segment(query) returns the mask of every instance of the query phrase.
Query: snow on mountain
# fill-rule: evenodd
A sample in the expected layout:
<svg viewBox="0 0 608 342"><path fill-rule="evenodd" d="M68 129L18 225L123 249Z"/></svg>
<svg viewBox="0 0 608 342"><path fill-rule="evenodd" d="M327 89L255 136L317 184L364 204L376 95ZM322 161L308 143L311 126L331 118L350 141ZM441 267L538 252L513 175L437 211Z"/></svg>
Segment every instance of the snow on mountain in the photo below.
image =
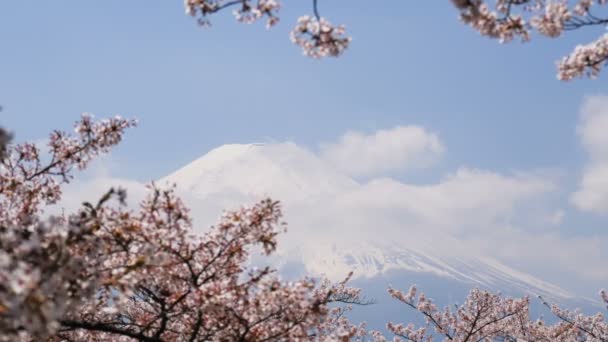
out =
<svg viewBox="0 0 608 342"><path fill-rule="evenodd" d="M353 189L358 185L354 180L340 174L325 164L312 153L302 149L290 142L280 144L247 144L243 145L235 144L222 146L211 151L195 161L171 174L163 180L175 182L182 188L200 197L229 192L236 192L248 195L271 195L277 198L290 200L324 196Z"/></svg>
<svg viewBox="0 0 608 342"><path fill-rule="evenodd" d="M335 275L335 280L353 270L355 276L367 278L380 277L384 274L398 272L423 273L479 287L515 293L525 293L535 296L540 295L553 299L574 299L574 295L556 285L544 281L527 273L518 271L506 265L491 257L478 255L460 255L453 253L442 254L440 251L428 249L416 249L400 243L389 245L378 243L366 243L356 244L351 243L339 247L335 244L330 248L317 244L309 250L308 255L304 254L302 258L308 271L317 274Z"/></svg>
<svg viewBox="0 0 608 342"><path fill-rule="evenodd" d="M285 209L285 218L289 223L288 233L281 239L278 261L284 265L303 264L306 271L339 279L352 270L357 277L374 278L386 273L399 271L434 275L438 277L498 290L508 290L542 295L552 298L572 298L571 294L556 286L507 266L491 257L475 254L461 244L457 237L436 229L443 229L447 224L473 226L470 217L478 211L483 218L481 224L501 224L503 218L512 216L512 202L523 200L531 189L542 188L533 186L516 193L491 208L473 207L459 199L452 199L449 192L438 192L438 187L394 186L390 192L408 192L403 196L415 196L402 201L398 195L385 193L372 185L374 192L364 193L374 181L364 185L341 173L313 153L292 143L260 144L226 145L213 150L198 159L160 180L160 184L174 182L192 209L197 226L211 224L223 209L230 209L266 196L281 200ZM418 199L435 198L439 195L461 204L467 211L452 208L448 211L436 211L450 216L444 217L440 226L425 218L435 211L424 209L424 215L417 215L418 208L427 204ZM491 180L512 192L518 189L514 180L504 181L494 176ZM386 209L386 201L399 202L394 208ZM489 202L483 196L478 205ZM452 186L458 175L448 180ZM442 200L440 210L447 205ZM466 215L467 221L457 221ZM472 174L465 174L467 182Z"/></svg>

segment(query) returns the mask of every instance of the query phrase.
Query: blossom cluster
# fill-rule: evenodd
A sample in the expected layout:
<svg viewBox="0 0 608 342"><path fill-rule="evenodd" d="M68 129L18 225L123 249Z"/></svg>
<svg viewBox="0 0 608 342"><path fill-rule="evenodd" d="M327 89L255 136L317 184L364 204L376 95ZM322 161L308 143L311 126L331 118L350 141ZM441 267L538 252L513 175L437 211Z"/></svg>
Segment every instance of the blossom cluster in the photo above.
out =
<svg viewBox="0 0 608 342"><path fill-rule="evenodd" d="M193 17L197 17L198 23L202 26L210 26L209 15L217 12L223 9L233 6L239 6L232 12L238 21L244 23L252 23L264 17L268 18L266 25L269 28L277 24L279 20L277 14L280 8L280 3L276 0L257 0L256 5L250 0L237 0L233 1L223 0L185 0L184 3L187 14Z"/></svg>
<svg viewBox="0 0 608 342"><path fill-rule="evenodd" d="M603 67L608 59L608 34L605 34L595 41L586 45L578 45L571 54L565 57L558 63L559 75L560 79L569 80L582 75L586 75L592 78L598 77Z"/></svg>
<svg viewBox="0 0 608 342"><path fill-rule="evenodd" d="M496 38L503 42L508 42L519 36L524 41L529 41L533 29L542 35L552 38L561 37L564 32L590 26L605 26L608 22L608 18L599 17L594 11L600 6L605 5L608 1L604 0L579 0L572 2L565 0L497 0L493 10L485 0L451 0L459 11L461 20L485 36ZM597 40L586 45L577 46L574 51L559 62L557 77L561 80L569 80L583 76L597 77L608 59L607 37L603 35Z"/></svg>
<svg viewBox="0 0 608 342"><path fill-rule="evenodd" d="M276 16L276 12L280 9L280 4L275 0L258 0L257 6L252 6L247 1L243 2L241 7L233 12L237 20L237 21L245 23L252 23L264 16L268 17L266 27L269 28L277 24L280 19Z"/></svg>
<svg viewBox="0 0 608 342"><path fill-rule="evenodd" d="M303 53L307 56L314 58L318 58L330 56L335 57L339 56L348 48L351 38L347 36L344 26L333 26L330 22L323 18L317 18L313 16L303 16L298 19L297 24L291 32L290 36L293 43L302 47Z"/></svg>
<svg viewBox="0 0 608 342"><path fill-rule="evenodd" d="M315 334L310 337L320 341L330 341L334 340L345 341L364 341L368 334L365 321L354 325L347 317L348 313L353 310L353 304L362 305L374 304L369 301L364 301L361 289L350 287L346 285L354 273L351 272L346 279L339 283L334 284L325 279L316 291L319 294L327 296L330 302L343 304L345 305L335 305L329 309L328 314L315 328Z"/></svg>
<svg viewBox="0 0 608 342"><path fill-rule="evenodd" d="M397 336L417 341L430 340L434 333L452 340L461 341L469 341L492 340L516 335L521 322L528 322L528 298L516 299L508 298L477 289L472 290L463 304L455 309L447 308L439 310L433 302L422 293L416 297L416 287L411 287L407 294L395 289L390 288L389 293L395 298L423 314L430 326L416 329L412 324L405 325L401 324L389 323L386 327Z"/></svg>

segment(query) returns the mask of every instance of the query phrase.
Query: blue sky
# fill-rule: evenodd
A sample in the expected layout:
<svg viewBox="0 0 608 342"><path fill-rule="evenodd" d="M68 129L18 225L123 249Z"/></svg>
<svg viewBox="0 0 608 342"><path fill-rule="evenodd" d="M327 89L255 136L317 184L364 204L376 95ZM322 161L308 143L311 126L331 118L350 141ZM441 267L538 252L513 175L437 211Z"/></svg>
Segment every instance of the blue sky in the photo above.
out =
<svg viewBox="0 0 608 342"><path fill-rule="evenodd" d="M531 44L502 46L479 35L458 22L456 13L448 3L424 2L414 8L404 3L370 9L367 1L350 1L348 8L336 1L321 2L322 12L334 22L346 23L354 39L351 50L340 60L313 61L302 57L300 51L288 41L288 32L299 14L309 13L308 2L286 2L280 25L267 33L262 25L238 25L228 12L216 16L212 29L200 29L184 13L181 0L160 2L138 1L65 1L61 3L9 1L0 4L2 53L0 92L5 110L2 121L25 138L38 138L52 127L67 127L80 112L87 111L102 116L116 113L141 119L141 126L115 155L132 161L123 172L143 179L160 176L215 146L228 142L290 139L306 145L332 139L348 129L372 130L402 124L420 124L440 132L450 149L450 160L492 168L521 168L545 166L569 166L582 161L574 132L578 109L584 95L603 91L603 81L556 82L554 62L572 48L574 41L537 39Z"/></svg>
<svg viewBox="0 0 608 342"><path fill-rule="evenodd" d="M334 141L349 129L368 133L401 125L420 125L440 136L448 151L435 168L391 176L416 183L434 182L446 172L462 165L505 173L522 170L551 170L560 176L560 195L554 200L567 211L562 234L600 234L606 216L584 213L567 206L569 194L576 189L587 157L575 132L584 97L605 93L605 79L558 82L555 76L555 61L570 51L576 43L590 41L598 32L576 33L558 41L534 37L533 43L501 45L483 37L458 22L457 14L448 1L420 1L415 6L395 1L371 7L369 1L321 1L321 13L335 23L345 23L353 39L352 46L342 58L316 61L303 57L299 49L290 43L287 35L298 15L310 13L308 1L284 1L280 25L267 32L262 23L247 25L236 23L229 11L213 17L213 28L200 29L192 19L184 15L182 1L67 1L55 2L5 1L0 4L1 61L0 66L0 102L4 106L0 122L15 131L19 139L41 139L52 128L68 128L81 112L91 112L100 117L117 114L140 119L140 124L113 153L115 175L143 181L161 177L220 145L237 142L290 141L314 150L321 142Z"/></svg>

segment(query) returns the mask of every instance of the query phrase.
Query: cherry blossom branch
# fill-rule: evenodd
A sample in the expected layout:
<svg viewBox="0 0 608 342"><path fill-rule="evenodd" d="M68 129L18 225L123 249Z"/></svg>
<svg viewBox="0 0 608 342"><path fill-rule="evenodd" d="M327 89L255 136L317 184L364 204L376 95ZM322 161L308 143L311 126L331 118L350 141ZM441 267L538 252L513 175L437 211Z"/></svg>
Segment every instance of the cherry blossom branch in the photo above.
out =
<svg viewBox="0 0 608 342"><path fill-rule="evenodd" d="M532 30L551 38L561 37L564 31L570 31L592 26L604 26L608 23L608 19L597 17L592 13L592 9L607 4L606 0L576 0L572 6L567 0L498 0L493 10L485 0L451 0L460 13L460 17L463 22L486 36L499 39L500 42L508 42L519 36L523 42L530 40ZM561 60L558 65L558 79L563 80L570 80L581 76L597 77L608 60L608 38L604 35L594 42L583 46L577 46L573 52Z"/></svg>
<svg viewBox="0 0 608 342"><path fill-rule="evenodd" d="M570 328L569 330L577 331L581 331L587 335L599 341L604 342L608 342L608 331L606 325L599 327L603 332L604 336L600 336L592 331L597 327L597 321L590 320L586 319L580 315L572 315L572 313L561 309L555 305L549 304L542 296L538 296L544 306L545 306L559 319L567 324Z"/></svg>

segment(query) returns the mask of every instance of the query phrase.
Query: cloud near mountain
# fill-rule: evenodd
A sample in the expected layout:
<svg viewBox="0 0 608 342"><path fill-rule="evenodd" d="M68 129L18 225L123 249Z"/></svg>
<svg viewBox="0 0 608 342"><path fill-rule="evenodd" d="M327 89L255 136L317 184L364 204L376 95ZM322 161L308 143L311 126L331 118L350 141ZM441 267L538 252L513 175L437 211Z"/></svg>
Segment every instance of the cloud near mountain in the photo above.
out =
<svg viewBox="0 0 608 342"><path fill-rule="evenodd" d="M588 155L589 160L585 167L578 191L574 193L571 199L574 205L580 209L586 211L590 211L604 214L608 213L608 102L608 96L595 96L586 98L582 107L580 114L581 118L577 131L583 146Z"/></svg>
<svg viewBox="0 0 608 342"><path fill-rule="evenodd" d="M443 155L445 148L437 134L430 132L422 127L410 125L411 126L398 126L391 129L379 130L371 134L366 134L354 131L347 132L337 142L321 144L321 158L341 171L352 176L373 176L386 174L387 172L407 170L409 168L427 168Z"/></svg>

